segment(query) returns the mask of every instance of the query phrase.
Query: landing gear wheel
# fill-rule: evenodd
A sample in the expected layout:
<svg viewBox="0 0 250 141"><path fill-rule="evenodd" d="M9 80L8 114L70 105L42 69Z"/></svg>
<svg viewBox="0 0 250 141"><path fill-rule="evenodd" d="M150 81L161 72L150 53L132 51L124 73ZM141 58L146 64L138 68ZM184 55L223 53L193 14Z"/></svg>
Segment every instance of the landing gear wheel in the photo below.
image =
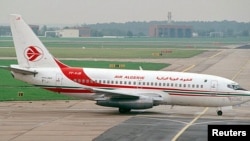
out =
<svg viewBox="0 0 250 141"><path fill-rule="evenodd" d="M131 109L123 108L119 108L119 112L123 114L124 113L128 113L132 110Z"/></svg>
<svg viewBox="0 0 250 141"><path fill-rule="evenodd" d="M217 113L218 116L222 116L223 112L220 110L218 110Z"/></svg>

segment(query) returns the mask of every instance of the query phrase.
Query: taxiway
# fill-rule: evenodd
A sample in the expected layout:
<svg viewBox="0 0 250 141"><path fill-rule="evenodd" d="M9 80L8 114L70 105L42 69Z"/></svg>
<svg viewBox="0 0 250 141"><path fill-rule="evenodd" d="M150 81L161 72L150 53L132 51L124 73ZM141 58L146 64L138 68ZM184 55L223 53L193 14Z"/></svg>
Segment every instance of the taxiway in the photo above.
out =
<svg viewBox="0 0 250 141"><path fill-rule="evenodd" d="M233 109L227 109L223 110L223 116L217 116L216 112L216 108L196 107L166 106L159 106L146 110L133 111L129 114L122 115L118 113L117 109L98 106L93 101L74 100L70 101L48 101L16 102L0 102L0 141L42 141L46 140L75 141L88 141L92 140L99 141L150 141L154 140L179 141L191 141L189 140L203 141L207 140L207 124L250 124L250 116L249 103L233 107ZM243 88L250 90L249 80L250 78L250 49L241 49L227 48L229 49L212 50L192 58L184 59L168 59L160 60L173 65L163 70L185 71L217 75L232 79L240 83Z"/></svg>

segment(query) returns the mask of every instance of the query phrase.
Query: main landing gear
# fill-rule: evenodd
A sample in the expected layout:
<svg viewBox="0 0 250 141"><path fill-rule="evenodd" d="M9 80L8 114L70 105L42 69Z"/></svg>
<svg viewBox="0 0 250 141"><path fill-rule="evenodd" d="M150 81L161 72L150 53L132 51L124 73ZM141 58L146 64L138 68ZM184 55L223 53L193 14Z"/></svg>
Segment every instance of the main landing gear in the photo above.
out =
<svg viewBox="0 0 250 141"><path fill-rule="evenodd" d="M121 114L128 113L132 110L128 108L119 108L119 111Z"/></svg>

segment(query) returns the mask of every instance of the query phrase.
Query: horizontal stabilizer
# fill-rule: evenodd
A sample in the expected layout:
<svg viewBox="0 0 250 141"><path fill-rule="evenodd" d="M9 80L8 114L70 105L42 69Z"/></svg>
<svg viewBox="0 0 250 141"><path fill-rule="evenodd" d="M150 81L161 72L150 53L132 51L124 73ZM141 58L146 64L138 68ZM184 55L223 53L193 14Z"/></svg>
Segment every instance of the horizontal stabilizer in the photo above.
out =
<svg viewBox="0 0 250 141"><path fill-rule="evenodd" d="M9 66L0 66L0 68L8 70L13 72L18 73L25 75L34 75L38 73L38 72L31 70L23 68L18 67L18 65L13 65Z"/></svg>

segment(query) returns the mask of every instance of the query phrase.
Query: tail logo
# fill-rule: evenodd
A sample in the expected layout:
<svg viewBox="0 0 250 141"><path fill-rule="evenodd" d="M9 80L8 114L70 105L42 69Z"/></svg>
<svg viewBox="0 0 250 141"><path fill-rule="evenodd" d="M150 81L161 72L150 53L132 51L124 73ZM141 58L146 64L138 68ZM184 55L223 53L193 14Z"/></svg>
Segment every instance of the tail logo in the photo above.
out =
<svg viewBox="0 0 250 141"><path fill-rule="evenodd" d="M30 46L26 48L24 54L27 59L28 60L34 62L40 60L43 56L43 51L38 47L34 46Z"/></svg>

